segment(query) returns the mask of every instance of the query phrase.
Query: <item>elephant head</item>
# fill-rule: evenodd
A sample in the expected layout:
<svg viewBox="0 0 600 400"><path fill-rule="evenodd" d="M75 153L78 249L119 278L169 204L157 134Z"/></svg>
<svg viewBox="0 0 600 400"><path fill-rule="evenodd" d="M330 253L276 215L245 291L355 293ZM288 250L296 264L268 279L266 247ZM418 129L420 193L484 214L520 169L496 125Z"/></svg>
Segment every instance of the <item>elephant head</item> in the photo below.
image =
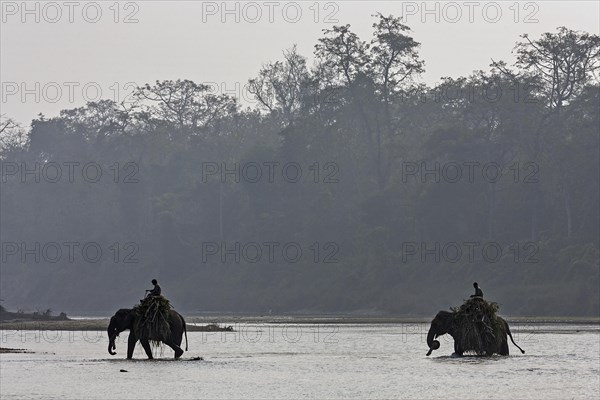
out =
<svg viewBox="0 0 600 400"><path fill-rule="evenodd" d="M453 313L445 311L440 311L432 321L427 337L427 342L429 349L427 356L429 356L433 350L439 349L440 343L436 338L447 333L451 334L453 337L452 326L454 317Z"/></svg>
<svg viewBox="0 0 600 400"><path fill-rule="evenodd" d="M120 333L127 329L132 329L134 317L131 309L119 309L115 314L110 320L107 330L109 341L108 350L109 354L113 355L117 354L115 353L116 347L115 342Z"/></svg>

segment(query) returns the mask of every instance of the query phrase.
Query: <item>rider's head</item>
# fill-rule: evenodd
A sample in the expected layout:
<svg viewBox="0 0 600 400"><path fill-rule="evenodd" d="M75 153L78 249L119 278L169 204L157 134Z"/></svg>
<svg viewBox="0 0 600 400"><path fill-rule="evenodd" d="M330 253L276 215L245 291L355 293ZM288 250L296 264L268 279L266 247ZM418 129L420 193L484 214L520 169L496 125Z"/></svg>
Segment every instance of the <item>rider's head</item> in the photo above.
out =
<svg viewBox="0 0 600 400"><path fill-rule="evenodd" d="M157 281L158 280L154 279L150 282L154 285L157 285Z"/></svg>
<svg viewBox="0 0 600 400"><path fill-rule="evenodd" d="M478 288L478 283L476 282L474 282L473 285L474 288Z"/></svg>

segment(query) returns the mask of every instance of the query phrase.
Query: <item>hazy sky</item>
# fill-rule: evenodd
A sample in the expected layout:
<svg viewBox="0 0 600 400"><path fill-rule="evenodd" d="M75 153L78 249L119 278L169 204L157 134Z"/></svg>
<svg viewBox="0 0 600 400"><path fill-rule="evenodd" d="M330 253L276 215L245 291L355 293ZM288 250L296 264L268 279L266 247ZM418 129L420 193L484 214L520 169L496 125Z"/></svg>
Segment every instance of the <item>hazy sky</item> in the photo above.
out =
<svg viewBox="0 0 600 400"><path fill-rule="evenodd" d="M478 2L474 1L441 2L371 1L302 1L210 2L204 1L66 2L27 2L25 8L22 1L1 1L0 53L1 113L26 125L39 113L54 117L61 109L83 106L87 100L103 98L125 101L133 86L165 79L188 79L220 86L219 90L248 98L243 89L249 78L255 76L263 63L280 59L283 50L297 44L301 53L312 58L313 47L325 28L348 23L363 40L371 40L373 13L404 15L405 23L412 28L414 38L421 43L420 53L427 66L421 81L434 85L441 77L467 75L476 69L487 69L492 58L513 61L511 51L520 34L528 33L535 38L542 32L554 31L559 26L599 33L599 1Z"/></svg>

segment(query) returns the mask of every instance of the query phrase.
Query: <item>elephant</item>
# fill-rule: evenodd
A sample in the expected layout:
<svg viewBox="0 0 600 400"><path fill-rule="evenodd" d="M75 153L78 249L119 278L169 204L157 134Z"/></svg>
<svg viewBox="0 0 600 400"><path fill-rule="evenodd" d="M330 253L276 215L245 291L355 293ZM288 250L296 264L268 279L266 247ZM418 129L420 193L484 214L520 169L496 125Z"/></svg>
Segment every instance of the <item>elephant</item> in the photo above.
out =
<svg viewBox="0 0 600 400"><path fill-rule="evenodd" d="M455 312L440 311L432 321L427 337L427 343L429 347L428 356L435 350L439 349L440 343L436 338L447 333L454 338L454 353L461 357L463 353L473 349L467 349L461 348L461 333L456 327L454 323L455 316ZM515 346L524 354L526 352L516 344L512 336L508 323L502 317L497 317L501 325L501 340L498 340L498 346L494 346L486 350L486 355L490 356L495 353L501 355L509 355L509 348L507 338L507 334Z"/></svg>
<svg viewBox="0 0 600 400"><path fill-rule="evenodd" d="M115 340L118 334L129 328L130 332L128 340L127 359L132 359L135 346L138 340L134 333L135 313L134 309L119 309L111 319L107 330L109 339L108 352L112 355L116 354L116 349ZM188 348L187 330L185 320L179 313L174 310L170 310L169 323L171 331L169 338L163 342L175 351L175 359L179 358L184 352L180 347L182 340L182 335L185 334L186 344L186 352ZM153 359L150 343L149 340L139 339L147 355L148 359Z"/></svg>

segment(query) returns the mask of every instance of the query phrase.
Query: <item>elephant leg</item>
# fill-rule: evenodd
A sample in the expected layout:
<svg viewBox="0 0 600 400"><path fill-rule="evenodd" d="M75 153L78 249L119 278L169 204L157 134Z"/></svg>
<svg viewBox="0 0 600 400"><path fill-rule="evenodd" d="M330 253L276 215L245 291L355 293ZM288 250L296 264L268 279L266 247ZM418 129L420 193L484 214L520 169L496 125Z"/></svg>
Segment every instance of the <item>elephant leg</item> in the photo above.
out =
<svg viewBox="0 0 600 400"><path fill-rule="evenodd" d="M174 358L176 359L180 357L185 352L180 348L181 340L180 340L178 345L175 341L170 340L164 343L174 350L175 354Z"/></svg>
<svg viewBox="0 0 600 400"><path fill-rule="evenodd" d="M463 355L463 350L459 345L455 339L454 346L454 351L456 355L461 356Z"/></svg>
<svg viewBox="0 0 600 400"><path fill-rule="evenodd" d="M153 359L152 351L151 348L150 344L148 340L140 340L141 344L147 355L148 359Z"/></svg>
<svg viewBox="0 0 600 400"><path fill-rule="evenodd" d="M175 336L171 338L171 341L175 344L180 347L182 342L182 335L177 336L176 334Z"/></svg>
<svg viewBox="0 0 600 400"><path fill-rule="evenodd" d="M183 318L179 314L175 313L171 316L171 333L165 343L174 350L175 354L175 359L180 358L184 351L181 348L182 338L184 329L184 325Z"/></svg>
<svg viewBox="0 0 600 400"><path fill-rule="evenodd" d="M502 340L500 347L499 355L508 356L509 354L509 348L508 343L506 337Z"/></svg>
<svg viewBox="0 0 600 400"><path fill-rule="evenodd" d="M132 359L132 358L137 341L137 339L135 335L131 332L129 335L128 339L127 358L128 359Z"/></svg>

